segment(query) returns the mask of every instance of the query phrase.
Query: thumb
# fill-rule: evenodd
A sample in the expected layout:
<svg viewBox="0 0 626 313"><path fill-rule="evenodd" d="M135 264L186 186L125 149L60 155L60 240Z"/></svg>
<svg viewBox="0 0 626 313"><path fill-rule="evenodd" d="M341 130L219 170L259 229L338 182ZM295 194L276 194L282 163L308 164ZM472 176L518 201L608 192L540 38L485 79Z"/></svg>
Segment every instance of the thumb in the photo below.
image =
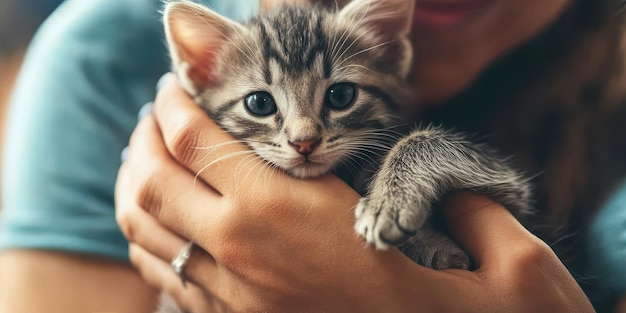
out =
<svg viewBox="0 0 626 313"><path fill-rule="evenodd" d="M451 232L454 237L475 261L478 267L484 269L489 262L494 263L513 258L517 255L514 251L518 249L522 250L526 249L531 245L535 246L540 241L521 225L506 208L484 196L467 192L459 192L448 197L442 205L445 217Z"/></svg>

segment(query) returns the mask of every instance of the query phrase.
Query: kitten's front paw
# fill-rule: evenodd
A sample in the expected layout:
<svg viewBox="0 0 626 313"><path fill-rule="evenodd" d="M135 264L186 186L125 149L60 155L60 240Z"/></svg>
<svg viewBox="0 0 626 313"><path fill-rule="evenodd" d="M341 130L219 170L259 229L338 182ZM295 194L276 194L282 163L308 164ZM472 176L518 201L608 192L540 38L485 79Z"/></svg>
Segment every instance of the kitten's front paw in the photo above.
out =
<svg viewBox="0 0 626 313"><path fill-rule="evenodd" d="M410 239L425 223L428 213L428 208L422 208L418 206L413 207L409 204L398 201L393 201L394 197L375 197L370 196L361 198L355 210L355 214L357 219L355 226L356 232L365 238L368 243L373 244L379 249L386 249L389 245L398 246Z"/></svg>

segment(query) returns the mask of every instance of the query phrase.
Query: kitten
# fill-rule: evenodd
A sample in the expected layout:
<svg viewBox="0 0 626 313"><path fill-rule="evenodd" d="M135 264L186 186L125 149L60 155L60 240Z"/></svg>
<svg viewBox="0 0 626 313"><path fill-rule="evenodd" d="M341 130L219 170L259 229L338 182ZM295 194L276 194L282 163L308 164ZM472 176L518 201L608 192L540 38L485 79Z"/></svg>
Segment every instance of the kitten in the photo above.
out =
<svg viewBox="0 0 626 313"><path fill-rule="evenodd" d="M353 0L341 9L331 10L313 6L283 6L242 24L230 20L200 5L186 1L169 2L165 10L165 27L174 70L182 86L222 128L242 140L263 159L293 176L303 178L320 176L332 171L339 174L354 186L367 186L361 191L364 196L356 207L356 231L379 249L397 245L408 256L420 264L437 269L470 267L470 257L439 228L432 226L433 206L453 190L470 190L486 194L506 207L517 217L522 217L532 209L529 182L507 165L506 160L484 145L473 143L467 136L432 127L406 132L399 140L395 140L391 128L405 122L400 117L410 106L407 81L412 54L408 35L413 15L413 0ZM353 164L366 168L373 166L376 172L373 176L366 169L347 175Z"/></svg>

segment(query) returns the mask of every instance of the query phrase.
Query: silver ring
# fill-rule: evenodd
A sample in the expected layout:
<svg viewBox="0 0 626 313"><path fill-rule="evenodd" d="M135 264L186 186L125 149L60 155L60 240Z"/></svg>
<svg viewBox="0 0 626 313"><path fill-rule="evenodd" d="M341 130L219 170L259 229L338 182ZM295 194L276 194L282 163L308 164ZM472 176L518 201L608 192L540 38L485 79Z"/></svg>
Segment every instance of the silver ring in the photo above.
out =
<svg viewBox="0 0 626 313"><path fill-rule="evenodd" d="M178 275L181 280L183 287L187 288L186 287L186 277L184 273L184 268L188 260L191 255L194 243L190 241L183 247L181 249L175 258L171 261L171 266L174 272Z"/></svg>
<svg viewBox="0 0 626 313"><path fill-rule="evenodd" d="M125 162L128 158L129 148L127 145L126 147L124 147L120 154L120 159L121 163Z"/></svg>

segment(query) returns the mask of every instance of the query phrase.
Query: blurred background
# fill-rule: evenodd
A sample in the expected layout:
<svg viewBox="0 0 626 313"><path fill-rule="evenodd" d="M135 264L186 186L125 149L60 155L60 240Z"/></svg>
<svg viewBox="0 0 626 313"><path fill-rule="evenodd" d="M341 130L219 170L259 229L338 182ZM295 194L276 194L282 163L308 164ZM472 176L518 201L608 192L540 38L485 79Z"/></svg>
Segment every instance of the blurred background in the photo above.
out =
<svg viewBox="0 0 626 313"><path fill-rule="evenodd" d="M2 154L2 150L4 134L5 117L7 112L8 103L13 85L20 66L27 46L39 26L46 18L63 0L0 0L0 157Z"/></svg>
<svg viewBox="0 0 626 313"><path fill-rule="evenodd" d="M6 102L9 96L15 76L16 72L19 68L25 49L36 30L45 19L63 0L0 0L0 101L2 112L6 110Z"/></svg>

